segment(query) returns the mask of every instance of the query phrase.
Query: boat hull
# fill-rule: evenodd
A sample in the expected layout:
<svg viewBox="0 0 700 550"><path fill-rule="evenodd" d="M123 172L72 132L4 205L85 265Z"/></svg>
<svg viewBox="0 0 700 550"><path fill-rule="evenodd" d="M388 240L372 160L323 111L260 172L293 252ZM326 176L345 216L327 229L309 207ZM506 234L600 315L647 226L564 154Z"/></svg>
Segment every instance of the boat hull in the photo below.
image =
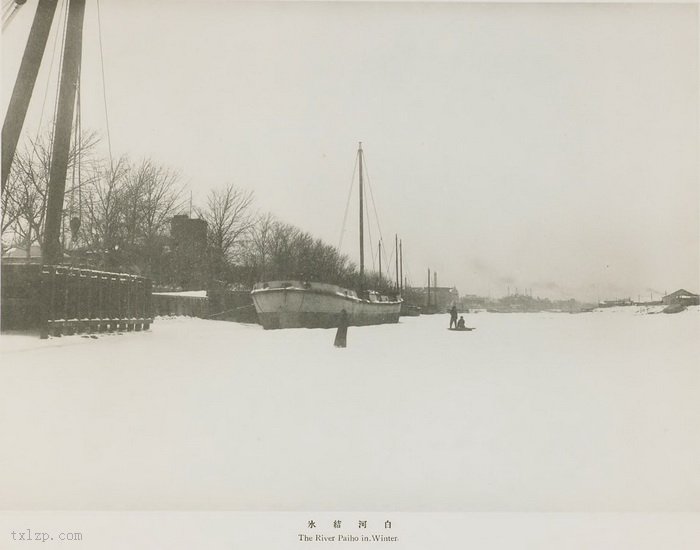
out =
<svg viewBox="0 0 700 550"><path fill-rule="evenodd" d="M358 298L354 292L331 285L308 283L304 285L294 285L279 287L256 288L251 293L260 324L266 329L301 328L331 328L339 325L343 309L347 312L349 325L354 326L372 325L398 322L401 306L401 300L393 301L374 301Z"/></svg>

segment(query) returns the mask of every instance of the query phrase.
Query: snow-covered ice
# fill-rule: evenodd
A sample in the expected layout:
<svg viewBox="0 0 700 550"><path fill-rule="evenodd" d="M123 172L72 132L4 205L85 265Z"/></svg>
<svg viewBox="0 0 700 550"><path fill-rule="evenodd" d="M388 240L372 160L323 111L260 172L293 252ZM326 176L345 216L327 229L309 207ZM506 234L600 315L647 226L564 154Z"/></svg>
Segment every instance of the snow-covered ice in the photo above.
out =
<svg viewBox="0 0 700 550"><path fill-rule="evenodd" d="M581 314L466 314L473 332L447 332L448 315L401 318L400 324L349 328L347 349L333 348L333 329L264 331L259 326L185 318L159 319L149 332L84 338L77 336L40 340L34 336L2 335L0 377L0 507L18 509L165 509L494 511L700 511L700 313L697 308L675 315L642 315L632 307L625 314L604 311Z"/></svg>

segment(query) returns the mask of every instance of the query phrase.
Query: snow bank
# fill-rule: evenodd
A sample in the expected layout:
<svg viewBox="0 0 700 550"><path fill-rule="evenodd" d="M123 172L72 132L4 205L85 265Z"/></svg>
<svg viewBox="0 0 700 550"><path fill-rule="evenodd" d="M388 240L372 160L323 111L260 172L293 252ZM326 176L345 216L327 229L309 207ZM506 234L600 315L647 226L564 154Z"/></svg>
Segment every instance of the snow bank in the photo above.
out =
<svg viewBox="0 0 700 550"><path fill-rule="evenodd" d="M606 308L595 308L592 313L608 313L637 315L654 314L661 313L669 306L661 304L663 305L641 306L617 306ZM700 313L700 306L688 306L686 309L678 313Z"/></svg>
<svg viewBox="0 0 700 550"><path fill-rule="evenodd" d="M87 338L76 336L44 340L3 335L0 374L0 438L5 442L0 459L0 507L19 509L268 509L502 511L698 511L700 499L699 341L700 315L538 314L465 314L471 332L449 332L447 315L402 318L400 324L349 328L348 349L333 348L333 329L265 331L258 326L184 318L156 322L150 332Z"/></svg>
<svg viewBox="0 0 700 550"><path fill-rule="evenodd" d="M636 306L633 305L629 306L617 306L601 308L595 308L592 313L629 314L632 315L651 314L660 313L667 306L663 305L643 306Z"/></svg>
<svg viewBox="0 0 700 550"><path fill-rule="evenodd" d="M195 291L190 291L168 292L154 292L152 293L158 295L171 296L181 296L198 297L207 298L207 290L197 290Z"/></svg>

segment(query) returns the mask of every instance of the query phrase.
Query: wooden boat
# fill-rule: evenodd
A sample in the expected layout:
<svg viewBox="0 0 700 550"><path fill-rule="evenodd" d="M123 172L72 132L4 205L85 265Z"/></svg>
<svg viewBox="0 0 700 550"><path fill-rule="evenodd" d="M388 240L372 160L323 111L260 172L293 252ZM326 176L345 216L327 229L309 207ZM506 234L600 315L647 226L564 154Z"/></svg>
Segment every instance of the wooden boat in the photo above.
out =
<svg viewBox="0 0 700 550"><path fill-rule="evenodd" d="M252 292L252 296L260 323L266 329L291 328L329 328L338 326L343 310L347 312L349 325L371 325L398 322L401 305L401 300L392 299L372 291L358 292L335 285L323 283L295 281L272 281L256 284Z"/></svg>
<svg viewBox="0 0 700 550"><path fill-rule="evenodd" d="M343 310L347 313L349 325L372 325L398 322L403 299L398 295L390 297L371 290L362 289L358 290L347 289L337 285L320 282L289 280L258 282L251 293L260 324L266 329L293 328L323 328L338 327ZM364 208L363 193L362 143L358 148L359 165L360 225L360 280L364 279L363 213Z"/></svg>

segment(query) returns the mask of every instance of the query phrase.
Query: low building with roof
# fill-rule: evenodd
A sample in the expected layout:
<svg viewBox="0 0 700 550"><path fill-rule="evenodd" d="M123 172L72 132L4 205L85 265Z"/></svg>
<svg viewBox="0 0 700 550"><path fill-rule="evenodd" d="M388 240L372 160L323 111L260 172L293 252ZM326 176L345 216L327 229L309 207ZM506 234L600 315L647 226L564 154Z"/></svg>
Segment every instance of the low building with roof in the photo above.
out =
<svg viewBox="0 0 700 550"><path fill-rule="evenodd" d="M680 305L687 306L700 304L700 295L688 291L684 289L680 289L661 298L664 305Z"/></svg>

